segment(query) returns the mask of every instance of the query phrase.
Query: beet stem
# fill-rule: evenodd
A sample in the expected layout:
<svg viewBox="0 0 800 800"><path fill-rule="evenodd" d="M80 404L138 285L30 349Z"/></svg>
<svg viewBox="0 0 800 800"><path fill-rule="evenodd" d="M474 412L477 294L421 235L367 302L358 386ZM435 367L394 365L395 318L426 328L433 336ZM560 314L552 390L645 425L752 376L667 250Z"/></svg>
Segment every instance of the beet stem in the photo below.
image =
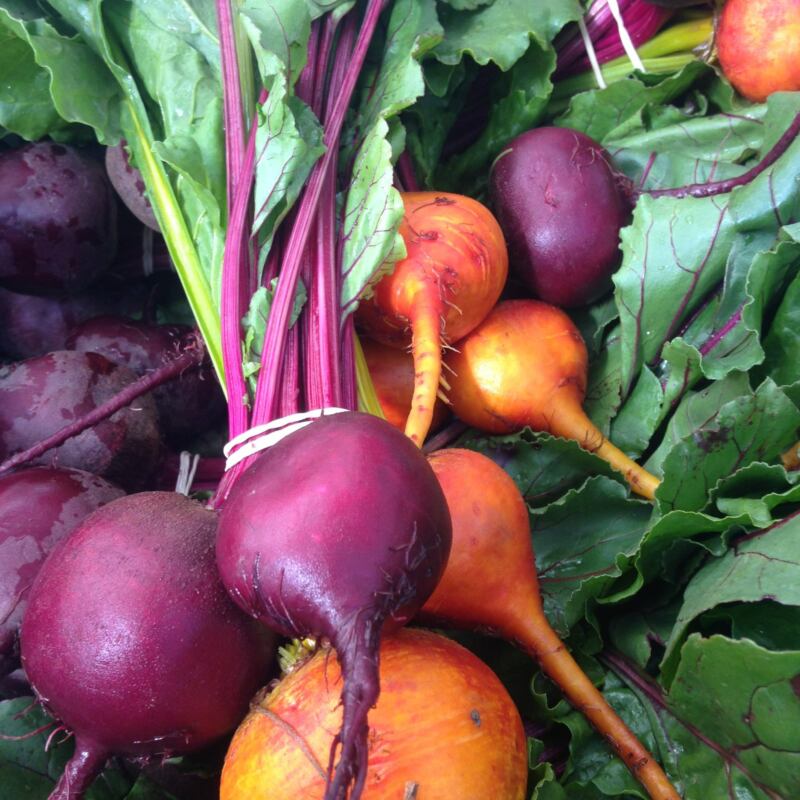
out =
<svg viewBox="0 0 800 800"><path fill-rule="evenodd" d="M688 196L703 198L727 193L740 186L746 185L771 166L782 156L800 132L800 112L794 118L791 124L768 153L757 165L738 177L725 180L701 184L691 184L686 186L668 189L650 190L642 193L656 198L663 197L683 198Z"/></svg>
<svg viewBox="0 0 800 800"><path fill-rule="evenodd" d="M175 357L158 369L138 379L116 395L98 407L25 450L13 455L0 464L0 474L20 466L42 455L51 449L59 446L69 439L109 417L135 400L142 395L176 377L186 370L201 364L206 352L201 339L197 337Z"/></svg>
<svg viewBox="0 0 800 800"><path fill-rule="evenodd" d="M88 788L102 770L109 755L107 751L94 743L86 741L77 736L74 754L67 764L60 778L48 800L81 800Z"/></svg>

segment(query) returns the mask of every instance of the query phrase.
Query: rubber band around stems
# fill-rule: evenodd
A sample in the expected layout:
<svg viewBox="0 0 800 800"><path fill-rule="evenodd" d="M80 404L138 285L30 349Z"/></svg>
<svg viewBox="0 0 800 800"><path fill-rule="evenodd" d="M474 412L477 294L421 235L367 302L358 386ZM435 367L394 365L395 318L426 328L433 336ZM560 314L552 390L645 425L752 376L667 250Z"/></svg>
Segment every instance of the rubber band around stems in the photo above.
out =
<svg viewBox="0 0 800 800"><path fill-rule="evenodd" d="M253 427L233 438L223 447L223 453L226 458L225 471L227 472L237 464L250 456L267 449L289 435L322 417L347 412L348 409L336 407L326 407L305 412L301 412L282 417L265 424Z"/></svg>
<svg viewBox="0 0 800 800"><path fill-rule="evenodd" d="M606 0L607 4L616 23L622 45L628 58L635 69L641 72L646 72L646 69L629 34L624 22L617 0Z"/></svg>
<svg viewBox="0 0 800 800"><path fill-rule="evenodd" d="M605 89L607 85L603 77L597 57L595 49L583 17L580 17L577 21L578 26L584 45L589 60L597 83L600 89Z"/></svg>

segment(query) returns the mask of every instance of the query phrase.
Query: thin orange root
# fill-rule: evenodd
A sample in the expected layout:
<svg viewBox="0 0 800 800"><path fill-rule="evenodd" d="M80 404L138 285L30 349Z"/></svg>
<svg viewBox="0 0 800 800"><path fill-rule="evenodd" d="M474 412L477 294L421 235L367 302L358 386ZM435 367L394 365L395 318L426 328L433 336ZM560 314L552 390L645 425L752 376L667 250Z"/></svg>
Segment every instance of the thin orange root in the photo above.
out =
<svg viewBox="0 0 800 800"><path fill-rule="evenodd" d="M441 323L439 310L435 303L422 301L414 307L414 316L411 321L412 333L412 349L415 373L415 385L410 412L406 421L405 433L417 446L421 447L432 424L433 412L437 397L442 368L441 347Z"/></svg>
<svg viewBox="0 0 800 800"><path fill-rule="evenodd" d="M583 714L607 741L653 800L682 800L667 776L653 757L630 730L580 668L542 614L540 618L530 624L520 642L527 652L538 661L542 669L560 688L570 703Z"/></svg>
<svg viewBox="0 0 800 800"><path fill-rule="evenodd" d="M781 456L782 462L785 468L790 471L800 468L800 441L796 443Z"/></svg>
<svg viewBox="0 0 800 800"><path fill-rule="evenodd" d="M633 491L648 500L654 500L656 491L661 481L634 461L602 435L580 408L576 412L568 413L567 408L561 408L561 413L554 415L549 429L555 435L576 440L585 449L594 453L608 463L616 470L622 473Z"/></svg>

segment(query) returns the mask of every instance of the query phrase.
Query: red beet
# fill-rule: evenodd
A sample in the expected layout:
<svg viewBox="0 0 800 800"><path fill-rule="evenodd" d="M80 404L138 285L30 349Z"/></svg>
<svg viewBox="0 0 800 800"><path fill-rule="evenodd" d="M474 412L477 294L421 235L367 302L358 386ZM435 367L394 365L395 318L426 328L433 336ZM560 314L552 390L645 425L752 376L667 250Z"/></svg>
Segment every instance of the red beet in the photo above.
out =
<svg viewBox="0 0 800 800"><path fill-rule="evenodd" d="M378 698L378 645L384 624L396 625L409 619L434 590L446 562L451 540L450 515L441 488L424 456L408 438L383 420L365 414L343 413L317 421L287 437L260 455L234 485L222 509L216 556L222 579L234 599L245 611L286 636L326 636L336 649L343 672L343 728L334 741L331 765L341 744L341 756L326 793L327 800L344 798L352 781L352 799L360 797L366 774L367 714Z"/></svg>
<svg viewBox="0 0 800 800"><path fill-rule="evenodd" d="M626 197L626 179L614 171L607 152L596 142L581 132L566 128L544 127L526 132L514 139L495 161L490 178L492 204L508 244L511 268L538 298L560 307L574 307L592 302L611 287L611 275L620 261L619 234L629 215L631 207Z"/></svg>
<svg viewBox="0 0 800 800"><path fill-rule="evenodd" d="M51 553L33 586L21 633L22 663L42 704L76 734L76 750L50 800L78 800L111 753L141 756L180 753L200 748L231 730L246 712L249 699L265 678L273 642L258 624L242 615L228 597L218 577L214 561L215 513L177 493L151 492L121 498L96 511Z"/></svg>
<svg viewBox="0 0 800 800"><path fill-rule="evenodd" d="M33 445L99 405L136 380L134 372L115 364L99 354L57 351L43 356L0 368L0 461ZM48 451L32 463L74 467L102 476L127 489L135 489L146 485L160 458L160 441L157 413L152 398L145 396L91 428Z"/></svg>
<svg viewBox="0 0 800 800"><path fill-rule="evenodd" d="M89 514L101 506L121 496L125 493L101 478L80 470L38 467L0 477L0 674L4 673L3 662L9 666L14 662L10 657L16 643L17 633L26 605L30 587L44 559L57 543L66 536Z"/></svg>
<svg viewBox="0 0 800 800"><path fill-rule="evenodd" d="M13 291L48 295L77 292L89 285L110 265L116 250L116 202L110 185L100 164L74 148L50 142L39 142L0 154L0 285Z"/></svg>
<svg viewBox="0 0 800 800"><path fill-rule="evenodd" d="M189 327L180 325L162 325L107 315L93 318L75 327L67 338L66 349L99 353L116 363L126 366L141 376L159 368L181 350L192 331ZM188 370L177 378L157 388L153 393L164 435L179 448L209 428L210 424L220 419L225 409L225 400L208 358L201 367Z"/></svg>
<svg viewBox="0 0 800 800"><path fill-rule="evenodd" d="M145 184L140 171L131 165L123 143L106 149L105 160L106 170L112 185L129 211L139 219L143 224L156 231L160 229L149 200L145 195Z"/></svg>

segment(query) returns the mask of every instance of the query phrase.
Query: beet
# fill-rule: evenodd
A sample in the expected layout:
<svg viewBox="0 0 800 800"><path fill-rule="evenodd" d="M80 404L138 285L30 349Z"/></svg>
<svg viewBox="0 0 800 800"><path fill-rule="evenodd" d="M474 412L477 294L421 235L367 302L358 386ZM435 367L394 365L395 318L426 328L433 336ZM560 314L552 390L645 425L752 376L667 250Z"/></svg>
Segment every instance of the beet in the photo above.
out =
<svg viewBox="0 0 800 800"><path fill-rule="evenodd" d="M158 369L180 351L192 330L186 325L162 325L106 315L93 318L75 327L67 338L66 347L71 350L100 353L116 363L128 367L140 376ZM163 433L174 444L179 447L190 442L223 416L226 401L213 372L210 362L207 358L202 366L185 372L177 378L157 388L153 393L158 410Z"/></svg>
<svg viewBox="0 0 800 800"><path fill-rule="evenodd" d="M74 148L50 142L39 142L0 154L0 286L19 292L48 295L77 292L89 285L110 265L116 251L116 202L110 185L100 164Z"/></svg>
<svg viewBox="0 0 800 800"><path fill-rule="evenodd" d="M538 298L557 306L572 307L588 304L611 288L611 276L620 262L619 235L630 214L631 204L627 198L630 188L627 179L614 171L608 153L596 142L584 134L567 128L543 127L521 134L499 155L492 168L490 186L492 204L508 244L511 268Z"/></svg>
<svg viewBox="0 0 800 800"><path fill-rule="evenodd" d="M115 364L99 354L56 351L44 356L0 367L0 461L33 445L99 405L136 380L136 375L130 370ZM53 464L85 470L106 478L127 489L135 489L146 485L160 458L160 441L157 412L152 398L145 396L101 422L34 460L33 464Z"/></svg>
<svg viewBox="0 0 800 800"><path fill-rule="evenodd" d="M140 171L131 165L123 143L106 149L105 160L106 172L111 183L122 201L130 212L142 223L153 230L161 231L154 214L151 203L145 194L145 184Z"/></svg>
<svg viewBox="0 0 800 800"><path fill-rule="evenodd" d="M433 591L446 563L451 541L450 517L442 491L424 456L409 439L384 420L368 415L352 412L325 417L289 435L258 456L233 486L221 512L216 556L222 579L232 597L246 611L283 635L327 637L336 649L343 672L343 725L334 742L330 765L340 744L342 753L326 794L327 800L344 798L352 781L352 799L360 796L366 774L367 714L378 698L378 646L383 625L397 626L411 617Z"/></svg>
<svg viewBox="0 0 800 800"><path fill-rule="evenodd" d="M265 678L274 643L258 624L242 615L228 597L216 572L214 550L217 515L176 492L148 492L118 499L90 515L48 558L31 590L21 633L22 663L41 703L76 735L76 751L50 799L78 800L110 754L157 756L187 752L204 746L233 729L247 710L248 701Z"/></svg>
<svg viewBox="0 0 800 800"><path fill-rule="evenodd" d="M5 673L4 664L10 667L13 663L11 655L15 645L19 626L26 606L29 589L44 559L57 543L66 536L88 515L101 506L123 495L123 491L97 476L80 470L44 467L36 467L0 477L0 674Z"/></svg>

